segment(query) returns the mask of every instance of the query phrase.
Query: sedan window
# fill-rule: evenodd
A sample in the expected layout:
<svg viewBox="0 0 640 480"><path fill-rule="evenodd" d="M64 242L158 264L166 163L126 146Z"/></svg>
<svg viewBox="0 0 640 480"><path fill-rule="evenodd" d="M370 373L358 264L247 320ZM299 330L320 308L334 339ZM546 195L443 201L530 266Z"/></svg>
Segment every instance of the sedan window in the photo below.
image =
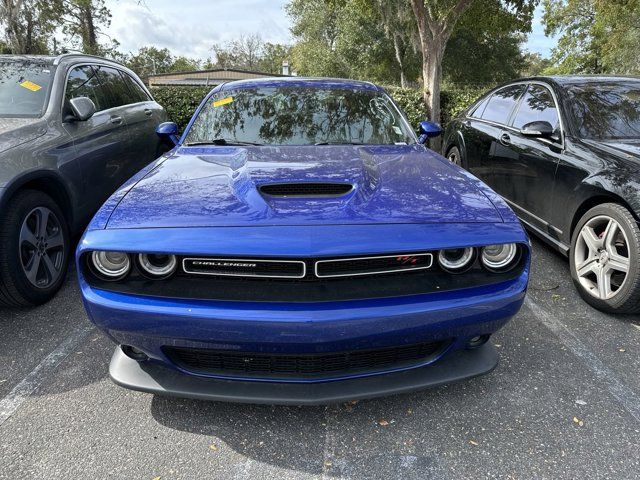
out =
<svg viewBox="0 0 640 480"><path fill-rule="evenodd" d="M495 92L491 97L481 117L484 120L490 121L502 124L507 124L511 113L522 93L526 85L519 84L506 87Z"/></svg>
<svg viewBox="0 0 640 480"><path fill-rule="evenodd" d="M536 121L547 121L555 130L559 125L559 117L553 97L550 91L545 87L538 85L531 85L525 94L514 120L513 125L514 128L520 129L527 124Z"/></svg>
<svg viewBox="0 0 640 480"><path fill-rule="evenodd" d="M604 81L569 86L568 92L572 102L571 112L581 137L600 140L625 139L640 139L640 82L631 79L623 81Z"/></svg>

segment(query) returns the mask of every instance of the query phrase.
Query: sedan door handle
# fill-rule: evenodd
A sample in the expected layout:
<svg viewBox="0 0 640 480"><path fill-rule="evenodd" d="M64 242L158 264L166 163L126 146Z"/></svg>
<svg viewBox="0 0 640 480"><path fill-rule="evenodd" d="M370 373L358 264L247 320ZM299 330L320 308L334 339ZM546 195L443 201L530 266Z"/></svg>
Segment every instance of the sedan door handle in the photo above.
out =
<svg viewBox="0 0 640 480"><path fill-rule="evenodd" d="M113 116L110 117L110 122L113 124L121 124L122 122L122 117L113 115L115 116Z"/></svg>
<svg viewBox="0 0 640 480"><path fill-rule="evenodd" d="M500 143L506 146L510 145L511 143L511 139L508 133L503 133L500 138Z"/></svg>
<svg viewBox="0 0 640 480"><path fill-rule="evenodd" d="M153 110L149 109L145 109L145 111L144 109L145 115L150 116L153 114Z"/></svg>

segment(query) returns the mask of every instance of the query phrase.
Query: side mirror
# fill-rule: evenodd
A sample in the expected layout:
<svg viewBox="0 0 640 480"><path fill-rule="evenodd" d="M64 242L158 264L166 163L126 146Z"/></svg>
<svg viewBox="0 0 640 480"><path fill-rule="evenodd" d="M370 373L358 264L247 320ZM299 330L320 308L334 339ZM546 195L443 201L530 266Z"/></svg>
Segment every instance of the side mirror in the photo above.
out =
<svg viewBox="0 0 640 480"><path fill-rule="evenodd" d="M528 137L547 138L551 138L554 133L554 128L549 122L545 121L535 121L526 124L523 126L520 132L523 135Z"/></svg>
<svg viewBox="0 0 640 480"><path fill-rule="evenodd" d="M179 140L178 133L178 127L176 123L172 122L162 122L156 129L156 133L161 139L170 141L174 146L178 144Z"/></svg>
<svg viewBox="0 0 640 480"><path fill-rule="evenodd" d="M441 127L437 124L429 121L424 121L419 123L419 132L420 134L418 140L419 144L424 144L428 138L432 138L441 135L443 131Z"/></svg>
<svg viewBox="0 0 640 480"><path fill-rule="evenodd" d="M90 98L86 97L77 97L69 100L69 104L73 115L73 118L78 121L86 121L94 115L96 111L96 107L94 103Z"/></svg>

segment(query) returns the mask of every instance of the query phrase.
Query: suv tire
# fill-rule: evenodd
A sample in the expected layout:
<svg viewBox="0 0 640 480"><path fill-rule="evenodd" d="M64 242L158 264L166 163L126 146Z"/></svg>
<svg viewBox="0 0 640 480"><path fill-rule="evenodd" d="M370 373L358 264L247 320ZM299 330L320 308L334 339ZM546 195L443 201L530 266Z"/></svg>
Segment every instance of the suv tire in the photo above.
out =
<svg viewBox="0 0 640 480"><path fill-rule="evenodd" d="M65 279L70 251L70 242L67 222L61 210L54 200L43 192L35 190L23 190L15 194L3 209L6 214L0 224L0 305L15 307L22 307L42 304L52 298L62 285Z"/></svg>

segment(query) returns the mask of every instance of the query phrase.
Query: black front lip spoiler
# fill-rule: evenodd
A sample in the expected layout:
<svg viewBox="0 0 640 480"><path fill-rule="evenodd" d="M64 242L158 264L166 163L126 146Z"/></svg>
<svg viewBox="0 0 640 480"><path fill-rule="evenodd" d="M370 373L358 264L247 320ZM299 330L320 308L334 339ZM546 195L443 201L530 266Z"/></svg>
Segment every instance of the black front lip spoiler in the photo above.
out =
<svg viewBox="0 0 640 480"><path fill-rule="evenodd" d="M162 395L216 401L263 404L302 405L321 405L398 394L458 381L489 373L497 366L498 356L492 345L486 344L477 349L453 351L434 364L400 372L347 380L308 384L292 383L258 382L214 379L191 376L157 364L136 361L126 356L118 346L110 363L109 373L113 381L120 386L134 390Z"/></svg>

